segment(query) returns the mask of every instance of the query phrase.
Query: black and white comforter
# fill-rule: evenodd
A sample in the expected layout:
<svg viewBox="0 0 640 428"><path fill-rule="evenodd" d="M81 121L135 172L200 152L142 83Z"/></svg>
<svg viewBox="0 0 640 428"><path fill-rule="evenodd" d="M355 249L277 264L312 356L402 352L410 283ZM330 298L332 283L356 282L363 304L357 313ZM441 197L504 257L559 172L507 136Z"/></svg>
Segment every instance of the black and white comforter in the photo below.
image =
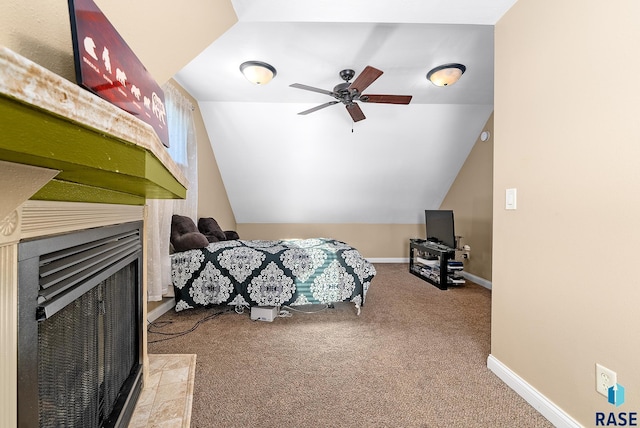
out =
<svg viewBox="0 0 640 428"><path fill-rule="evenodd" d="M176 312L190 308L222 304L234 305L238 308L253 306L291 306L318 303L328 304L336 302L349 301L354 303L359 313L371 281L376 273L374 266L364 258L356 249L341 241L323 238L301 240L255 241L236 240L211 243L205 248L176 253L171 256L171 273L176 299Z"/></svg>

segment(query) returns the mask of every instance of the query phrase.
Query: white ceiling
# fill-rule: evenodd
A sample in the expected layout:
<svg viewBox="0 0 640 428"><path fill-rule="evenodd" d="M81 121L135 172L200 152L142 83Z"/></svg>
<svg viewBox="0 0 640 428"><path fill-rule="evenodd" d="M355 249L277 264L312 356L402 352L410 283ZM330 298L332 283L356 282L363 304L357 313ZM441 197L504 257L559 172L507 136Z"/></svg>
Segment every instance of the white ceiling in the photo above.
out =
<svg viewBox="0 0 640 428"><path fill-rule="evenodd" d="M368 0L303 2L294 0L232 0L239 21L176 75L176 81L197 98L237 223L423 223L424 209L438 208L493 110L493 76L494 24L517 0ZM354 124L342 103L302 116L299 112L333 100L330 96L289 87L293 82L329 90L342 81L337 73L344 68L354 69L357 76L367 64L385 72L364 93L413 95L410 105L359 104L367 119ZM468 69L457 84L443 88L432 86L425 77L430 68L449 62L463 63ZM277 77L267 85L253 85L243 78L238 66L247 59L268 62L277 69Z"/></svg>

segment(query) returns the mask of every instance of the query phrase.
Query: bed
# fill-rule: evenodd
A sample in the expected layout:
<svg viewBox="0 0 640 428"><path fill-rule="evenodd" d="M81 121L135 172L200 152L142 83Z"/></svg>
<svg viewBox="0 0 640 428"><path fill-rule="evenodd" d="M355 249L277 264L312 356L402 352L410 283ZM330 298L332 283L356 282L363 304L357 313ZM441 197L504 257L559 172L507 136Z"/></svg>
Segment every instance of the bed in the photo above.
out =
<svg viewBox="0 0 640 428"><path fill-rule="evenodd" d="M211 243L205 247L171 254L171 275L175 292L177 312L192 308L223 304L235 306L237 310L253 306L296 306L310 304L330 304L347 301L354 304L358 314L365 301L367 291L376 272L375 267L361 255L358 250L341 241L323 238L268 241L260 240L228 240Z"/></svg>

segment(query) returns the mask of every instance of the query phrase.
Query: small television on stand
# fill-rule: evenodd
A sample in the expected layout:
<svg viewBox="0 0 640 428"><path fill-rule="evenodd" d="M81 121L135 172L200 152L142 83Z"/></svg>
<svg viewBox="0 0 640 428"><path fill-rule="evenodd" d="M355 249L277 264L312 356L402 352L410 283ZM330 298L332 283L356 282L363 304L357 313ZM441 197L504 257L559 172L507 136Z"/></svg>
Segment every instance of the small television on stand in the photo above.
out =
<svg viewBox="0 0 640 428"><path fill-rule="evenodd" d="M454 226L454 215L452 210L425 210L426 236L428 241L443 245L452 249L456 249L456 244Z"/></svg>

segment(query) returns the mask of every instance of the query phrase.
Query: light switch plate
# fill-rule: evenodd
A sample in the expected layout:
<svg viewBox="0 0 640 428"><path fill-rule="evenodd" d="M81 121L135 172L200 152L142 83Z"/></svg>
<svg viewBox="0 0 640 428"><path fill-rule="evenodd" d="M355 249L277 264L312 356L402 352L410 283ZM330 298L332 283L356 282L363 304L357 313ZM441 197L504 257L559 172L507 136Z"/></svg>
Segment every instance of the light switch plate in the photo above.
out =
<svg viewBox="0 0 640 428"><path fill-rule="evenodd" d="M506 200L505 209L510 210L515 210L517 206L517 189L515 188L509 188L511 189L506 189Z"/></svg>

